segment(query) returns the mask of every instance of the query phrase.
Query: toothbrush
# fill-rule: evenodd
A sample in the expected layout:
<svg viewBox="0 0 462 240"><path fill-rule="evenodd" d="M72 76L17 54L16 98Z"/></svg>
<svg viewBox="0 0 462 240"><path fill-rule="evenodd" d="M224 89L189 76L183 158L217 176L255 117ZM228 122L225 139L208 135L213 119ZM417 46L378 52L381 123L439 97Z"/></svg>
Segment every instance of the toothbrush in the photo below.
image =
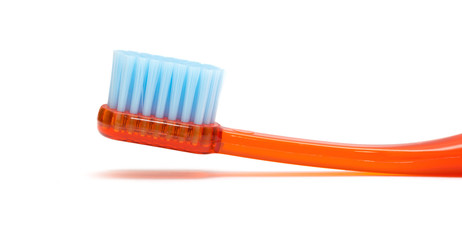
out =
<svg viewBox="0 0 462 240"><path fill-rule="evenodd" d="M367 145L334 143L277 136L223 127L214 121L223 77L223 70L211 65L135 52L114 50L111 82L108 103L101 106L98 116L98 128L101 134L113 139L196 153L217 153L291 164L348 170L384 173L417 175L462 176L462 134L450 137L425 142L390 145Z"/></svg>

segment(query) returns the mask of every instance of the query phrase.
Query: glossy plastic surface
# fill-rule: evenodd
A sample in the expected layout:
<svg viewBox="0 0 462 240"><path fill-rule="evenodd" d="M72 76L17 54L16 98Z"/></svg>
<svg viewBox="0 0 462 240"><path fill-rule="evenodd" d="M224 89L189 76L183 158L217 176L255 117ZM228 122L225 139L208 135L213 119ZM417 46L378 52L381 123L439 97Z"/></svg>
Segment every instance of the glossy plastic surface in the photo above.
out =
<svg viewBox="0 0 462 240"><path fill-rule="evenodd" d="M183 122L131 114L127 112L119 112L110 108L104 104L100 109L98 116L98 130L105 136L112 139L138 143L148 145L155 146L196 153L209 153L216 152L217 143L221 135L221 128L218 124L198 125L191 123L185 123Z"/></svg>
<svg viewBox="0 0 462 240"><path fill-rule="evenodd" d="M217 124L201 125L126 113L111 109L106 105L102 105L98 115L98 129L105 136L113 139L138 143L196 153L218 153L277 162L318 167L371 172L400 174L449 176L462 176L462 134L446 138L423 142L391 145L363 145L334 143L300 139L277 136L227 128L223 128Z"/></svg>
<svg viewBox="0 0 462 240"><path fill-rule="evenodd" d="M365 145L343 144L299 139L263 134L227 128L223 128L221 146L218 153L285 163L310 166L350 170L387 173L421 175L458 176L462 176L462 135L455 136L436 140L418 143L391 145Z"/></svg>

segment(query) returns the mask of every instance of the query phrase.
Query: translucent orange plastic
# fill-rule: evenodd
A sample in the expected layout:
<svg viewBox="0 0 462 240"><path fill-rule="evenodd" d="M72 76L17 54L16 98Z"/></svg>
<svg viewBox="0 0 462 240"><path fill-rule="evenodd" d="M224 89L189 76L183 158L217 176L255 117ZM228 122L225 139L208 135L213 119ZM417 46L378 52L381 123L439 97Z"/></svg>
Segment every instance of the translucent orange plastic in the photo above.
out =
<svg viewBox="0 0 462 240"><path fill-rule="evenodd" d="M98 115L98 129L105 136L113 139L138 143L197 153L218 153L291 164L359 171L401 174L449 176L462 176L462 134L446 138L430 141L416 143L392 145L363 145L334 143L283 137L221 127L219 124L201 125L142 116L114 110L103 104Z"/></svg>
<svg viewBox="0 0 462 240"><path fill-rule="evenodd" d="M190 123L185 123L178 121L174 121L121 112L111 109L106 105L102 105L99 111L98 118L98 129L102 135L113 139L149 145L196 153L211 153L216 152L221 134L221 128L219 124L202 125L198 125Z"/></svg>
<svg viewBox="0 0 462 240"><path fill-rule="evenodd" d="M367 145L345 144L316 141L276 136L232 129L224 128L222 132L221 145L219 153L278 162L301 165L359 171L419 175L458 176L462 176L462 134L451 137L430 141L417 143L392 145Z"/></svg>

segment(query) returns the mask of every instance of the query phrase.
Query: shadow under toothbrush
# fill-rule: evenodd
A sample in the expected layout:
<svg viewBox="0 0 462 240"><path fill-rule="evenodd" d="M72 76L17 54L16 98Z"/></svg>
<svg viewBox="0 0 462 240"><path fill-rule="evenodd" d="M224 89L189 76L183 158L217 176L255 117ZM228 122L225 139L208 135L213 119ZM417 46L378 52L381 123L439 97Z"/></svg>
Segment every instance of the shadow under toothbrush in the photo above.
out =
<svg viewBox="0 0 462 240"><path fill-rule="evenodd" d="M449 177L447 176L431 176L409 175L390 174L382 173L357 172L351 171L324 171L302 172L241 172L237 171L229 172L194 170L130 170L113 170L97 173L98 177L113 179L127 179L150 180L157 180L168 179L172 180L181 179L195 179L218 178L251 178L274 177ZM454 177L462 177L462 176L451 176Z"/></svg>

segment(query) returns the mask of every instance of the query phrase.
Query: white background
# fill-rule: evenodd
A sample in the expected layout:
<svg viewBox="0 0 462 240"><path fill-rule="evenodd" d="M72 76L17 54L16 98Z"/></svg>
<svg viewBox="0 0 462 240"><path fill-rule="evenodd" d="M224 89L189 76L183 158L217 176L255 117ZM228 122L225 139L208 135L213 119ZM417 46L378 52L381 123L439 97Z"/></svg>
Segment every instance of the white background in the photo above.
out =
<svg viewBox="0 0 462 240"><path fill-rule="evenodd" d="M198 1L74 1L1 1L0 6L0 98L1 102L0 201L0 239L462 239L462 178L441 178L338 175L332 170L287 165L215 154L199 155L115 141L103 137L96 131L96 117L99 106L107 102L113 49L131 50L209 63L225 69L225 78L217 119L224 126L302 138L353 143L399 143L426 140L462 133L461 89L462 71L462 3L458 1L329 1ZM116 170L136 179L100 177ZM301 173L299 177L283 177L292 173ZM147 170L143 175L132 170ZM250 177L235 176L248 172Z"/></svg>

